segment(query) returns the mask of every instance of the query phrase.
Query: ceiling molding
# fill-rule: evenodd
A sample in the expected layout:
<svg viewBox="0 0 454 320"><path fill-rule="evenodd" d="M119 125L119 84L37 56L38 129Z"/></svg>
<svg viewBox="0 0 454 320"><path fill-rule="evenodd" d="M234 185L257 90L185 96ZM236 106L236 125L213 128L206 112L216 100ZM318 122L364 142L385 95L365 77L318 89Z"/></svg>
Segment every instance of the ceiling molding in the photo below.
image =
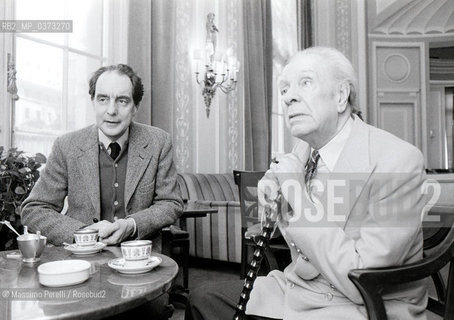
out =
<svg viewBox="0 0 454 320"><path fill-rule="evenodd" d="M381 19L381 22L376 25L372 30L372 34L393 36L394 35L421 36L447 34L454 34L454 1L450 0L416 0L406 4L396 11L387 11L388 16Z"/></svg>

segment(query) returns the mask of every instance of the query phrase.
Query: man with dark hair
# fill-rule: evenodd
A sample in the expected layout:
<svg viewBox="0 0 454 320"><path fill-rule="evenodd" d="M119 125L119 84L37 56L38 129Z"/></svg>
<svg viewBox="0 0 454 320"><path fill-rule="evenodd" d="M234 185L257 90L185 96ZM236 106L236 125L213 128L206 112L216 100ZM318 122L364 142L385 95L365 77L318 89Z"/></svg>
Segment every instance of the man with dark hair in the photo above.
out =
<svg viewBox="0 0 454 320"><path fill-rule="evenodd" d="M22 206L22 223L34 231L38 230L47 237L49 242L56 245L73 242L73 231L87 226L99 230L100 239L107 244L116 244L128 239L153 239L153 250L160 251L161 245L160 231L163 227L174 223L182 212L182 202L176 180L176 171L172 155L171 137L161 129L132 122L144 92L140 77L128 65L120 64L100 68L94 73L89 82L89 91L96 117L96 124L62 136L56 139L51 154L38 182ZM66 197L68 202L67 213L61 214Z"/></svg>
<svg viewBox="0 0 454 320"><path fill-rule="evenodd" d="M62 136L56 139L51 154L39 180L22 206L22 223L34 231L41 231L54 246L73 242L73 234L75 230L85 227L97 229L101 240L108 245L116 244L128 239L149 239L153 241L153 251L161 251L161 240L160 231L163 227L174 223L182 212L182 200L177 184L177 174L173 160L171 139L169 135L161 129L132 122L144 92L140 77L127 65L119 64L100 68L94 73L89 82L89 91L96 117L96 124ZM168 294L163 294L153 301L119 316L121 319L149 313L155 319L167 319L173 314L173 307L168 305ZM67 212L62 214L66 197L68 202Z"/></svg>

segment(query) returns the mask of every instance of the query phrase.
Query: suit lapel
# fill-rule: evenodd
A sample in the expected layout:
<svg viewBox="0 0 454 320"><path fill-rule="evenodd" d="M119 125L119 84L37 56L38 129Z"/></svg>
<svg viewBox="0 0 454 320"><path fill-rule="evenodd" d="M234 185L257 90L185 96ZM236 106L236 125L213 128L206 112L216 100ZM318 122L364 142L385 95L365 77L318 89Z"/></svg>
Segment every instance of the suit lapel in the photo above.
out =
<svg viewBox="0 0 454 320"><path fill-rule="evenodd" d="M369 131L368 125L355 116L355 119L352 130L345 146L333 171L330 175L330 179L343 179L348 182L349 192L349 209L345 221L341 224L343 228L348 220L348 216L352 211L365 185L369 179L375 168L370 159L369 136L370 132Z"/></svg>
<svg viewBox="0 0 454 320"><path fill-rule="evenodd" d="M79 162L82 175L85 182L86 190L90 198L95 211L95 218L100 219L100 193L99 170L99 148L97 134L97 126L91 127L86 136L78 146L80 151L79 158Z"/></svg>
<svg viewBox="0 0 454 320"><path fill-rule="evenodd" d="M125 187L125 205L127 206L132 196L152 157L152 153L153 149L150 143L150 136L142 133L140 127L131 122L130 129L128 152L128 158Z"/></svg>

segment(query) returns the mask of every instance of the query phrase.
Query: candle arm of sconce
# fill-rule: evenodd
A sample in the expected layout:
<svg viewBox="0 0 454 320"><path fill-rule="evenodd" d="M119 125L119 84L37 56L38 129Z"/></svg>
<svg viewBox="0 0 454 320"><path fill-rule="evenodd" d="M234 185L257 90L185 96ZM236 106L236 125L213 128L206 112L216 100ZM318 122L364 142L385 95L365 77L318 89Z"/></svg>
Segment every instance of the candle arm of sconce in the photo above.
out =
<svg viewBox="0 0 454 320"><path fill-rule="evenodd" d="M236 82L232 81L230 84L226 85L221 85L219 86L222 92L224 93L228 93L232 91L236 88Z"/></svg>
<svg viewBox="0 0 454 320"><path fill-rule="evenodd" d="M195 72L196 81L199 86L201 83L201 81L199 79L199 72Z"/></svg>

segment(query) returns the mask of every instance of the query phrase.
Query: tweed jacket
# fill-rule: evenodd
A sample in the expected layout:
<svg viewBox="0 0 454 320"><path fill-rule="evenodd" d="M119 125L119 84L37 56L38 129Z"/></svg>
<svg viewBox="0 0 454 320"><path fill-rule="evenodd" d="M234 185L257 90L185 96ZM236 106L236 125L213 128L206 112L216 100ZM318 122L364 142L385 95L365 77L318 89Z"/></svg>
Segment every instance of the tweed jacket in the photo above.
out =
<svg viewBox="0 0 454 320"><path fill-rule="evenodd" d="M252 290L246 313L287 320L312 319L368 319L361 295L348 277L350 269L380 267L412 263L422 258L422 239L421 214L427 198L421 191L425 177L423 156L417 148L384 131L368 125L355 116L351 133L332 172L321 178L318 188L322 193L315 193L313 201L309 200L305 188L302 197L302 212L293 212L279 227L291 250L292 262L284 271L272 271L265 277L258 277ZM425 319L425 309L428 299L423 281L391 289L383 294L389 319ZM310 146L303 142L297 149L302 151L298 155L302 161L306 161L310 152ZM315 212L322 213L318 217Z"/></svg>
<svg viewBox="0 0 454 320"><path fill-rule="evenodd" d="M98 128L94 125L57 138L45 167L30 195L23 203L21 212L22 223L34 231L40 230L42 234L48 237L48 242L56 245L73 242L73 232L82 227L92 224L94 218L101 220ZM169 135L161 129L133 122L130 126L124 200L126 216L135 219L138 239L153 239L153 250L160 251L160 231L163 227L174 223L182 212L182 201L176 179L177 173L173 160L171 139ZM66 196L68 204L66 213L62 214Z"/></svg>

